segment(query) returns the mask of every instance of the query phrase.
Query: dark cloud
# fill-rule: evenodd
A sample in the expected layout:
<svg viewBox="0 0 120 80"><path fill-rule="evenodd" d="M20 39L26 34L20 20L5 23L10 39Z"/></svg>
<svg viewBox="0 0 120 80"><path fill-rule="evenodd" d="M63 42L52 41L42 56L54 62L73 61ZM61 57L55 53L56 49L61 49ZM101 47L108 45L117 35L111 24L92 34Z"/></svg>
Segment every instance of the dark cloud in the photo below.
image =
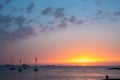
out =
<svg viewBox="0 0 120 80"><path fill-rule="evenodd" d="M116 12L114 12L115 17L116 16L120 16L120 11Z"/></svg>
<svg viewBox="0 0 120 80"><path fill-rule="evenodd" d="M49 29L48 25L43 25L39 26L42 27L42 28L40 32L44 32L45 33L50 31L50 27Z"/></svg>
<svg viewBox="0 0 120 80"><path fill-rule="evenodd" d="M22 39L26 39L33 35L35 35L35 32L33 27L32 29L29 25L28 27L19 27L16 31L12 32L8 31L4 29L0 29L0 42L4 42L9 41L7 42L12 41L18 41Z"/></svg>
<svg viewBox="0 0 120 80"><path fill-rule="evenodd" d="M40 24L39 27L42 27L43 25L44 24Z"/></svg>
<svg viewBox="0 0 120 80"><path fill-rule="evenodd" d="M0 42L5 42L11 39L12 39L10 35L12 34L10 32L5 30L6 29L0 29Z"/></svg>
<svg viewBox="0 0 120 80"><path fill-rule="evenodd" d="M13 34L17 37L22 39L23 38L27 38L32 35L35 35L35 31L34 28L33 28L29 26L27 27L19 27L18 30L16 30Z"/></svg>
<svg viewBox="0 0 120 80"><path fill-rule="evenodd" d="M64 18L59 25L58 28L66 28L67 27L68 19L66 18Z"/></svg>
<svg viewBox="0 0 120 80"><path fill-rule="evenodd" d="M26 24L28 24L32 22L33 22L37 21L33 19L30 19L26 21Z"/></svg>
<svg viewBox="0 0 120 80"><path fill-rule="evenodd" d="M54 16L58 18L61 18L65 15L64 12L65 9L63 8L59 8L55 10L57 11L54 12Z"/></svg>
<svg viewBox="0 0 120 80"><path fill-rule="evenodd" d="M48 15L53 13L53 9L50 5L49 7L43 10L41 14L44 15Z"/></svg>
<svg viewBox="0 0 120 80"><path fill-rule="evenodd" d="M50 6L48 7L47 8L43 10L41 14L44 15L51 15L55 17L56 18L63 18L61 17L65 16L64 11L66 9L62 8L58 8L55 10Z"/></svg>
<svg viewBox="0 0 120 80"><path fill-rule="evenodd" d="M86 21L80 20L79 20L75 23L78 25L80 25L84 23Z"/></svg>
<svg viewBox="0 0 120 80"><path fill-rule="evenodd" d="M17 25L22 26L23 26L24 22L25 24L26 18L22 16L18 16L20 17L17 17L15 21Z"/></svg>
<svg viewBox="0 0 120 80"><path fill-rule="evenodd" d="M10 27L12 22L14 21L14 17L13 17L9 15L5 15L7 16L0 15L0 29L2 29Z"/></svg>
<svg viewBox="0 0 120 80"><path fill-rule="evenodd" d="M104 12L100 10L98 11L97 11L95 15L98 16L104 13Z"/></svg>
<svg viewBox="0 0 120 80"><path fill-rule="evenodd" d="M95 15L92 19L91 17L91 21L94 21L97 22L95 21L100 22L103 20L109 20L113 17L113 13L110 11L106 11L98 10L95 14Z"/></svg>
<svg viewBox="0 0 120 80"><path fill-rule="evenodd" d="M0 6L0 11L3 9L3 5L1 3Z"/></svg>
<svg viewBox="0 0 120 80"><path fill-rule="evenodd" d="M71 16L71 19L70 17L69 22L74 23L78 20L77 19L75 16Z"/></svg>
<svg viewBox="0 0 120 80"><path fill-rule="evenodd" d="M14 17L10 16L11 15L3 16L1 15L0 19L0 23L6 24L11 23L14 19Z"/></svg>
<svg viewBox="0 0 120 80"><path fill-rule="evenodd" d="M24 8L20 8L19 10L18 8L11 6L13 7L9 7L11 8L11 12L21 11L25 9Z"/></svg>
<svg viewBox="0 0 120 80"><path fill-rule="evenodd" d="M40 24L39 27L40 28L40 32L45 33L51 32L55 30L55 28L53 27L51 27L47 25Z"/></svg>
<svg viewBox="0 0 120 80"><path fill-rule="evenodd" d="M120 12L120 11L114 11L116 12L112 11L107 11L99 10L97 11L96 11L95 15L91 18L89 19L93 22L102 22L104 20L108 20L114 22L119 20Z"/></svg>
<svg viewBox="0 0 120 80"><path fill-rule="evenodd" d="M13 0L6 0L5 3L7 4L11 2Z"/></svg>
<svg viewBox="0 0 120 80"><path fill-rule="evenodd" d="M31 5L30 3L27 9L27 12L30 13L32 12L34 7L35 7L35 3L31 3Z"/></svg>

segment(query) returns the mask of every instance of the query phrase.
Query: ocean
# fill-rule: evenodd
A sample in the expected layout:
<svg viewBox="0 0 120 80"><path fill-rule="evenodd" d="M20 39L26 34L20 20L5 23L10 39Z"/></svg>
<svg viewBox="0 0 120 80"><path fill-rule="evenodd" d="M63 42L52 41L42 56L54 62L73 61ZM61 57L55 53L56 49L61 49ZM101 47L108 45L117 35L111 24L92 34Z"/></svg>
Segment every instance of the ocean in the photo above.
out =
<svg viewBox="0 0 120 80"><path fill-rule="evenodd" d="M79 66L81 67L64 66L60 66L62 67L58 66L58 67L56 66L57 67L40 66L38 67L39 71L38 72L34 72L34 67L28 67L28 68L23 70L22 72L18 72L18 70L10 71L8 67L4 66L0 66L0 80L101 80L105 78L105 75L109 75L110 78L120 78L120 71L118 70L109 70L107 69L111 67L106 67L100 66L94 67L90 66L92 67L85 66L87 67L81 66L83 67Z"/></svg>

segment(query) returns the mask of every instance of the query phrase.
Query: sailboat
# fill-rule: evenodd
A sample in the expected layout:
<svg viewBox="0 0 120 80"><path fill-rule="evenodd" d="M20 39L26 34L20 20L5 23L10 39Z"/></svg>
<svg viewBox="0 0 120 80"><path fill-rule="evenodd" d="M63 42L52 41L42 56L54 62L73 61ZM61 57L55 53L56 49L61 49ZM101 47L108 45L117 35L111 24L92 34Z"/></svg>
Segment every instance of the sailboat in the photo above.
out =
<svg viewBox="0 0 120 80"><path fill-rule="evenodd" d="M37 60L38 60L36 56L35 61L35 66L34 71L37 72L38 71L37 64Z"/></svg>
<svg viewBox="0 0 120 80"><path fill-rule="evenodd" d="M13 60L11 60L11 65L9 66L9 70L12 70L10 71L16 70L15 65L13 65Z"/></svg>
<svg viewBox="0 0 120 80"><path fill-rule="evenodd" d="M22 67L21 64L22 60L20 58L19 63L20 61L18 72L21 72L22 71Z"/></svg>
<svg viewBox="0 0 120 80"><path fill-rule="evenodd" d="M23 69L27 69L27 66L29 65L25 64L25 60L24 59L24 64L22 64Z"/></svg>

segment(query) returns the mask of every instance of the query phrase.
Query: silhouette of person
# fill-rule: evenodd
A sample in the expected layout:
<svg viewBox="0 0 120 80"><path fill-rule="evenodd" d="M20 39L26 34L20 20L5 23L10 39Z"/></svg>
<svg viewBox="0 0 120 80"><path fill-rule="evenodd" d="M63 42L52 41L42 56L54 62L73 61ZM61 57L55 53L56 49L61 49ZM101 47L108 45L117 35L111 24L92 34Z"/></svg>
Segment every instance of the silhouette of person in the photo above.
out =
<svg viewBox="0 0 120 80"><path fill-rule="evenodd" d="M106 79L110 78L108 77L110 76L106 75Z"/></svg>

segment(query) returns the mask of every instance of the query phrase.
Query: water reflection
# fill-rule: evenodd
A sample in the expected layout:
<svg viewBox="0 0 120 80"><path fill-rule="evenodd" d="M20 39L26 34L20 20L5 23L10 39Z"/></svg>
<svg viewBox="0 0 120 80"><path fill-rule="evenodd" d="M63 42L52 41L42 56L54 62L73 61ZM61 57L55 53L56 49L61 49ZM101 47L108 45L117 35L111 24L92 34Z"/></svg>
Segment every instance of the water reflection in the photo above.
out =
<svg viewBox="0 0 120 80"><path fill-rule="evenodd" d="M50 68L46 67L39 67L41 68L37 67L41 70L37 72L34 72L33 69L35 67L30 67L32 68L29 68L25 70L21 71L23 72L18 72L17 70L13 71L7 70L1 68L0 71L0 80L101 80L105 78L105 75L109 75L112 78L120 78L119 73L119 71L112 71L107 69L107 67L101 67L103 68L96 67L98 68L94 67L81 67L83 68L79 67L80 68L72 67L48 67Z"/></svg>
<svg viewBox="0 0 120 80"><path fill-rule="evenodd" d="M22 75L20 71L18 74L18 80L22 80Z"/></svg>
<svg viewBox="0 0 120 80"><path fill-rule="evenodd" d="M38 80L38 72L34 72L34 80Z"/></svg>

